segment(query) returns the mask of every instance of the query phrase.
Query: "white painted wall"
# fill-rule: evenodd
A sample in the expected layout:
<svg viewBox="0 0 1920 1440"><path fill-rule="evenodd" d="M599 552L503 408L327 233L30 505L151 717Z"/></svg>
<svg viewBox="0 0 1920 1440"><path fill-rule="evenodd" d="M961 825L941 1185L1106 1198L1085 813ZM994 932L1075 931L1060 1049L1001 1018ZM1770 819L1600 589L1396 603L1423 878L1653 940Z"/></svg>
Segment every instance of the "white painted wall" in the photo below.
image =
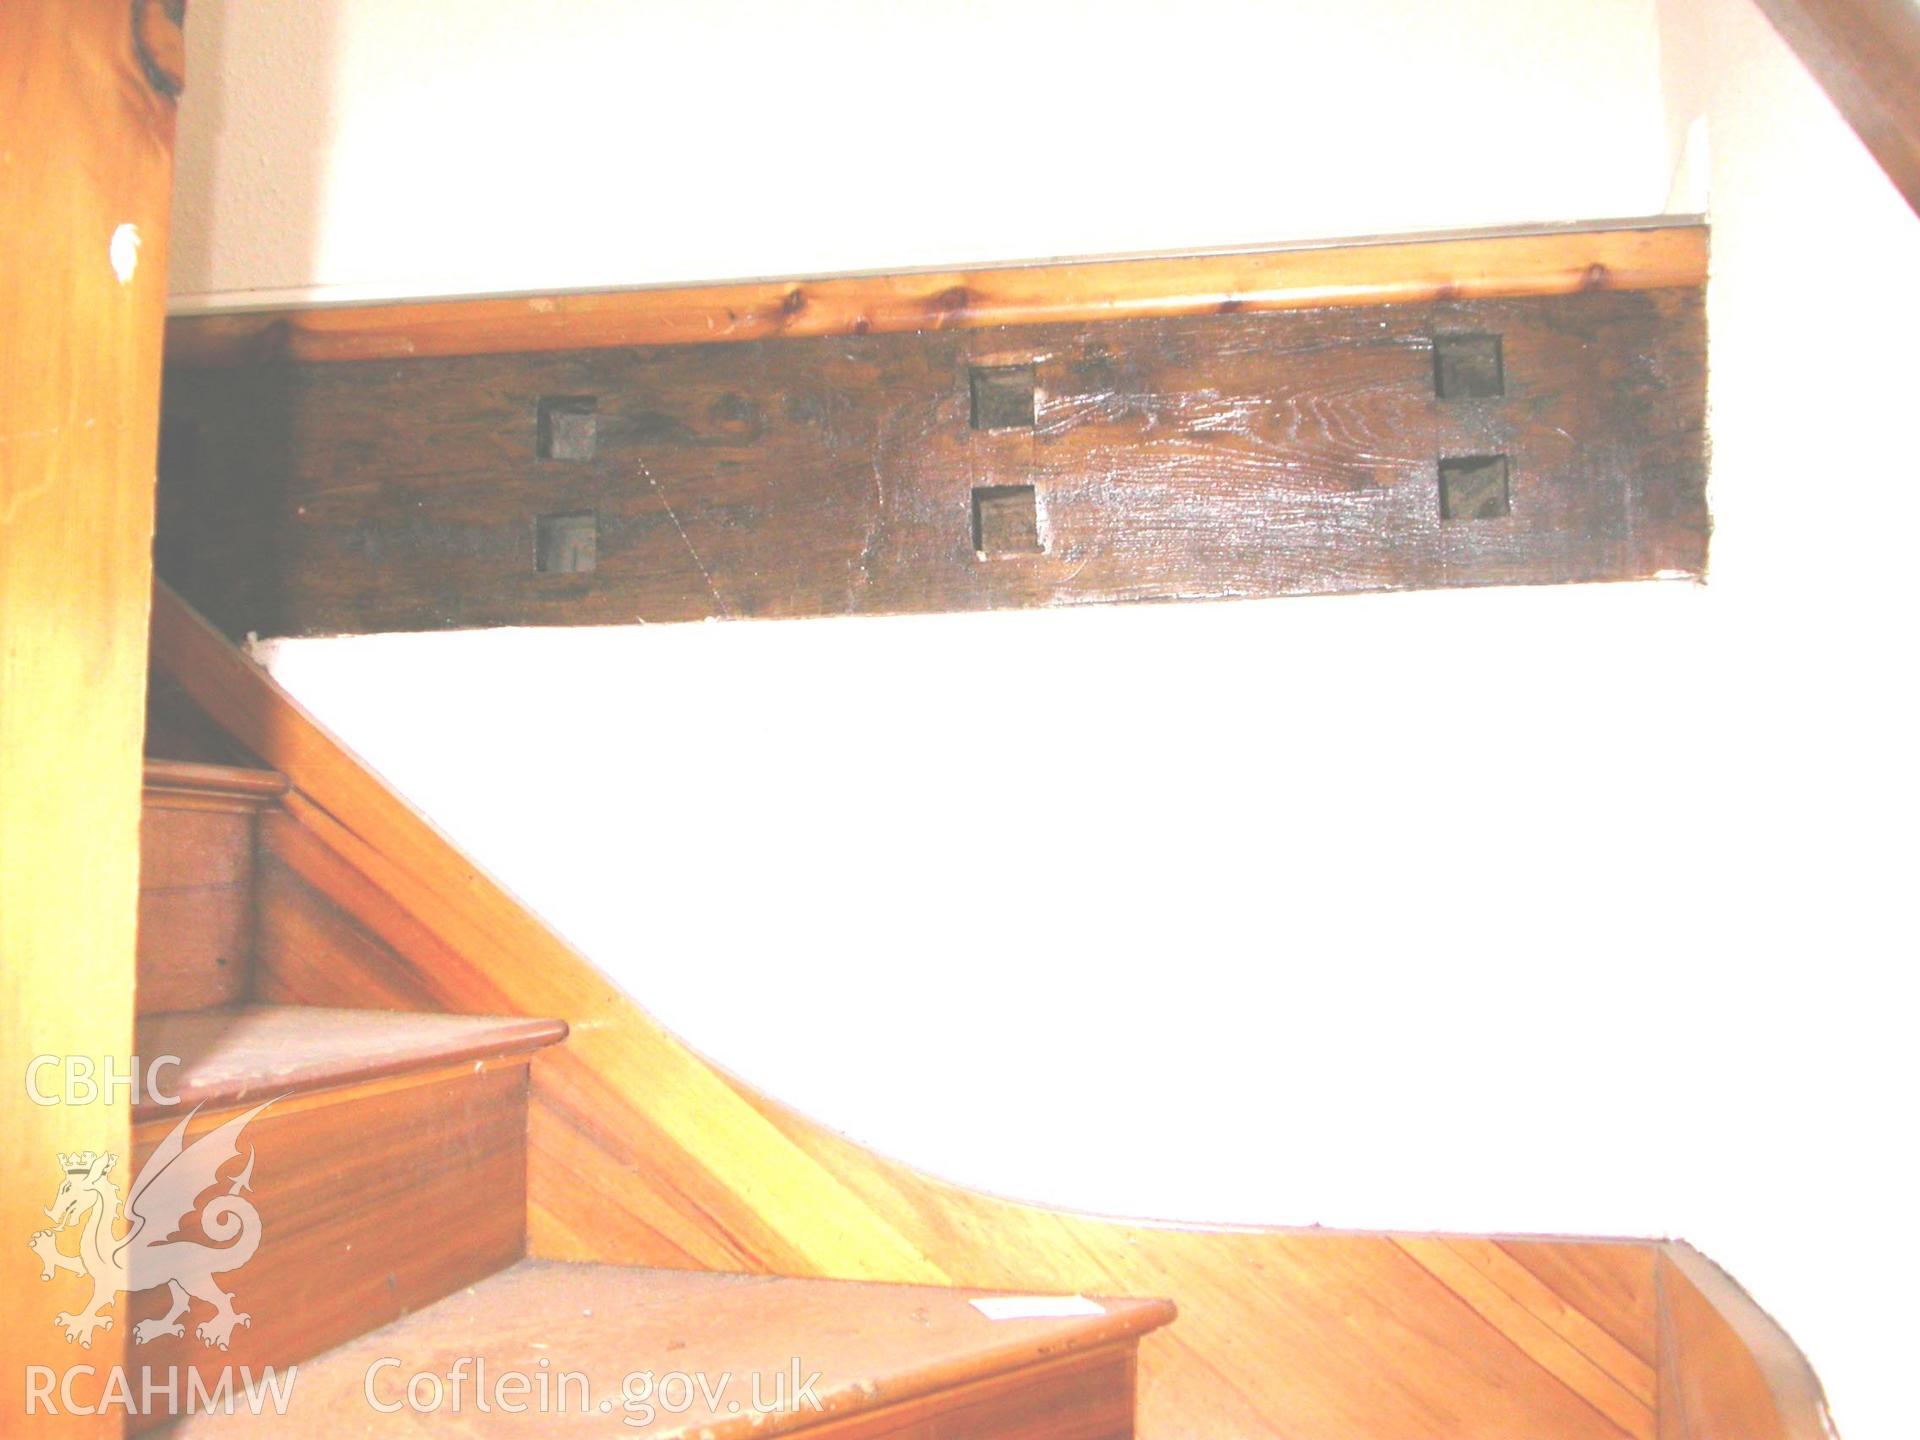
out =
<svg viewBox="0 0 1920 1440"><path fill-rule="evenodd" d="M281 644L272 665L291 690L699 1050L860 1140L967 1183L1063 1205L1195 1220L1686 1235L1729 1264L1810 1350L1851 1440L1910 1433L1904 1327L1879 1307L1920 1283L1904 1234L1912 1209L1912 821L1916 797L1905 544L1919 518L1909 424L1920 227L1745 0L1526 0L1062 5L422 4L237 2L195 13L196 88L184 110L177 279L185 305L280 288L340 297L718 278L1645 212L1712 199L1715 570L1710 586L1629 586L954 617L363 638ZM966 134L1028 139L1033 163L988 181L966 159ZM978 789L976 754L1024 758L1027 792ZM1434 123L1442 87L1481 122Z"/></svg>
<svg viewBox="0 0 1920 1440"><path fill-rule="evenodd" d="M1715 234L1710 292L1714 579L1704 598L1717 615L1713 647L1730 683L1686 715L1738 776L1745 803L1703 812L1700 864L1740 876L1746 923L1728 916L1680 989L1689 1036L1685 1121L1656 1144L1673 1225L1721 1259L1791 1330L1826 1381L1841 1431L1855 1440L1915 1434L1909 1377L1919 1333L1905 1298L1920 1288L1920 1255L1907 1237L1920 1195L1913 1143L1920 1060L1914 1037L1916 735L1911 538L1920 522L1920 468L1912 442L1915 370L1907 339L1920 323L1920 223L1748 0L1660 0L1670 137L1705 150ZM1702 1129L1722 1137L1695 1149Z"/></svg>
<svg viewBox="0 0 1920 1440"><path fill-rule="evenodd" d="M1652 0L1453 0L1445 6L1390 0L852 0L469 0L233 0L195 12L190 42L197 83L183 110L175 282L181 303L238 292L317 289L329 298L609 286L1195 247L1653 211L1666 193Z"/></svg>

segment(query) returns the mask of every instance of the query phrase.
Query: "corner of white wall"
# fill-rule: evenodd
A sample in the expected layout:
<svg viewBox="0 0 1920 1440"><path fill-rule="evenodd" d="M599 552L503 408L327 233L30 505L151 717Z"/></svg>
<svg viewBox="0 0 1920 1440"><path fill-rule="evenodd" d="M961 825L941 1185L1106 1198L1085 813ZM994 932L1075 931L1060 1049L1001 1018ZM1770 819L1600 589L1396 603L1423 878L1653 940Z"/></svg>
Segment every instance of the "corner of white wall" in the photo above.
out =
<svg viewBox="0 0 1920 1440"><path fill-rule="evenodd" d="M1913 485L1911 336L1920 325L1920 222L1751 0L1660 0L1663 73L1670 134L1687 134L1686 187L1704 155L1713 235L1709 300L1715 603L1743 614L1740 650L1716 660L1760 677L1753 712L1723 711L1710 743L1743 753L1767 845L1808 858L1808 929L1741 935L1696 960L1721 975L1722 1003L1703 1009L1663 1002L1661 1032L1690 1054L1666 1105L1667 1148L1714 1145L1720 1165L1656 1163L1670 1179L1673 1226L1728 1267L1793 1334L1825 1380L1842 1434L1865 1440L1911 1430L1910 1347L1891 1307L1920 1284L1920 1262L1902 1241L1917 1199L1908 1146L1890 1141L1912 1127L1908 1109L1920 1083L1905 1005L1888 1020L1891 975L1907 970L1915 938L1909 885L1884 858L1913 852L1916 710L1908 665L1889 660L1911 650L1910 539L1920 526L1920 486ZM1725 826L1702 830L1703 847L1725 845Z"/></svg>

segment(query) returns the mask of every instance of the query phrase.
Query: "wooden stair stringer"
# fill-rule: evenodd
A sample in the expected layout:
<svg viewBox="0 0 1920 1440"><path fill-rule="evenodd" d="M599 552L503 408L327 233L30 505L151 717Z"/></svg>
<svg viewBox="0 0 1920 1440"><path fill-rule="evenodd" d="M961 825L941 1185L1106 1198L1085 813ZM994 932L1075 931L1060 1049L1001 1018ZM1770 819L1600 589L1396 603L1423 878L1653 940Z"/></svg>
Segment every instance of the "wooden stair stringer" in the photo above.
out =
<svg viewBox="0 0 1920 1440"><path fill-rule="evenodd" d="M1381 1237L1294 1230L1192 1231L1082 1217L980 1196L883 1162L716 1070L709 1070L789 1147L797 1170L832 1174L880 1224L880 1235L911 1236L968 1286L1090 1293L1169 1294L1184 1304L1180 1324L1142 1347L1143 1396L1161 1393L1168 1415L1204 1413L1254 1435L1275 1423L1262 1389L1285 1385L1292 1397L1288 1423L1323 1423L1364 1433L1380 1419L1369 1377L1401 1367L1427 1379L1423 1404L1440 1411L1464 1373L1489 1395L1527 1397L1498 1414L1503 1425L1549 1424L1555 1434L1619 1435L1653 1440L1652 1402L1613 1395L1603 1376L1593 1389L1614 1401L1605 1425L1589 1412L1594 1398L1541 1360L1569 1349L1542 1343L1538 1321L1521 1335L1459 1305L1456 1292ZM530 1246L550 1258L889 1280L908 1278L865 1253L830 1270L732 1192L697 1151L601 1078L586 1046L592 1029L577 1025L569 1046L544 1053L536 1064L530 1130ZM263 831L263 851L416 967L415 980L429 1005L491 1013L552 1002L545 974L476 964L471 951L483 938L454 922L458 946L437 935L406 902L411 879L329 815L295 797ZM279 998L317 1004L390 1003L396 988L375 975L373 995L359 992L353 964L306 964L304 988L287 989L269 947L259 958L264 984ZM1615 1266L1638 1270L1646 1322L1651 1326L1652 1253L1638 1243L1511 1242L1609 1253ZM669 1060L702 1064L635 1007L616 1043L628 1054L639 1039ZM1244 1337L1270 1327L1281 1300L1291 1301L1290 1332L1303 1338L1285 1358L1245 1346ZM1263 1292L1248 1279L1271 1269L1285 1250L1285 1296ZM1338 1379L1332 1396L1306 1404L1301 1372ZM1366 1314L1360 1333L1331 1319Z"/></svg>
<svg viewBox="0 0 1920 1440"><path fill-rule="evenodd" d="M1026 1284L1047 1289L1164 1294L1177 1300L1181 1320L1142 1348L1142 1434L1183 1435L1182 1417L1204 1413L1220 1434L1505 1434L1515 1425L1543 1434L1601 1433L1650 1438L1657 1432L1649 1358L1657 1349L1653 1246L1636 1241L1395 1235L1281 1227L1183 1227L1074 1214L983 1196L874 1158L848 1139L742 1087L794 1143L844 1175L858 1176L864 1198L903 1229L935 1232L942 1245L969 1249L969 1284ZM1440 1246L1479 1258L1495 1250L1534 1286L1529 1298L1563 1329L1579 1327L1579 1343L1562 1342L1532 1311L1521 1317L1476 1308L1455 1274L1438 1275L1412 1252ZM1463 1387L1478 1399L1470 1414L1450 1410ZM1490 1390L1524 1397L1509 1411L1495 1404ZM993 1239L990 1255L969 1248L983 1234ZM1524 1293L1524 1280L1510 1273L1503 1283ZM1640 1393L1622 1393L1615 1370Z"/></svg>
<svg viewBox="0 0 1920 1440"><path fill-rule="evenodd" d="M308 881L338 876L340 863L358 871L364 883L326 892L328 897L402 957L422 954L423 938L434 968L416 976L436 1007L459 1013L534 1013L545 998L570 1007L541 1014L583 1014L562 1054L544 1057L535 1077L535 1109L544 1109L558 1075L592 1086L594 1074L631 1066L661 1103L649 1107L642 1137L700 1197L682 1234L699 1248L692 1253L558 1256L727 1269L743 1264L777 1273L935 1284L951 1279L884 1229L862 1238L864 1208L836 1180L798 1155L787 1174L760 1178L746 1166L778 1142L778 1135L720 1076L633 1007L643 1025L612 1031L606 1015L630 1001L582 960L572 975L556 975L548 964L528 965L486 929L449 913L436 928L420 918L433 901L410 875L326 814L289 796L288 810L303 832L270 825L268 848L277 858L305 868ZM280 975L268 981L270 992L301 1003L316 1003L314 992L293 993ZM601 1084L595 1092L596 1108L610 1112L618 1103L618 1091ZM738 1211L737 1197L743 1187L755 1194L761 1215ZM828 1268L864 1247L865 1260L851 1273ZM810 1216L818 1249L794 1243ZM731 1237L716 1218L731 1213L742 1223ZM597 1225L617 1211L582 1210ZM838 1218L849 1228L831 1237L824 1233ZM577 1176L567 1175L562 1188L577 1194ZM257 959L271 970L276 960L270 949ZM336 987L352 972L334 964ZM541 1173L537 1152L531 1156L530 1178ZM531 1253L544 1255L540 1241L530 1233ZM772 1217L785 1214L795 1222L782 1228ZM529 1144L537 1144L539 1121L534 1121ZM335 1003L353 1004L337 987ZM335 864L326 866L321 850L331 851Z"/></svg>
<svg viewBox="0 0 1920 1440"><path fill-rule="evenodd" d="M1005 1289L1168 1296L1182 1318L1140 1346L1140 1434L1423 1436L1438 1440L1524 1432L1571 1440L1642 1440L1658 1431L1645 1370L1657 1353L1656 1252L1652 1243L1504 1238L1495 1242L1289 1229L1179 1227L1071 1214L966 1191L869 1152L756 1092L691 1051L470 861L174 594L155 596L155 662L242 745L288 776L292 787L264 840L263 859L341 908L392 957L370 965L366 949L283 967L268 950L259 957L266 994L310 1004L387 1004L560 1017L573 1027L568 1043L535 1059L529 1120L528 1249L537 1258Z"/></svg>

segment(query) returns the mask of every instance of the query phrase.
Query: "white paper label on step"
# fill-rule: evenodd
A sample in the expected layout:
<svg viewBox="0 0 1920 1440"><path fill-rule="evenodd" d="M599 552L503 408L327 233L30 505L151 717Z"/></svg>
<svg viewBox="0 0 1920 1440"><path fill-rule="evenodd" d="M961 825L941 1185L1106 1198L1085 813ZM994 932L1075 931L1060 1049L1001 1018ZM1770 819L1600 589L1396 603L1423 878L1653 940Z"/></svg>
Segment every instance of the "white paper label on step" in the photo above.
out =
<svg viewBox="0 0 1920 1440"><path fill-rule="evenodd" d="M1096 1301L1077 1296L1012 1296L973 1299L970 1303L988 1319L998 1321L1040 1318L1060 1318L1098 1316L1106 1313L1103 1306Z"/></svg>

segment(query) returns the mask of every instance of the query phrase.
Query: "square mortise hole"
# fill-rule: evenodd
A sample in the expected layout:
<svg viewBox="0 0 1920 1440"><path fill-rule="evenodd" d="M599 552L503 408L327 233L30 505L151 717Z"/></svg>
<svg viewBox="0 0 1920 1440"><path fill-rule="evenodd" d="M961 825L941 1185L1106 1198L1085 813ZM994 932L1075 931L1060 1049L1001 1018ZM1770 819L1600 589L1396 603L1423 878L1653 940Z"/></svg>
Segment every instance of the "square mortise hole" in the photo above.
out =
<svg viewBox="0 0 1920 1440"><path fill-rule="evenodd" d="M1035 421L1036 366L1030 364L1003 367L975 368L970 371L971 397L971 428L978 430L996 430L1034 427Z"/></svg>
<svg viewBox="0 0 1920 1440"><path fill-rule="evenodd" d="M1509 464L1507 456L1442 457L1439 464L1440 505L1442 519L1447 521L1492 519L1510 515Z"/></svg>
<svg viewBox="0 0 1920 1440"><path fill-rule="evenodd" d="M1038 535L1036 490L1032 485L977 487L972 492L972 522L974 547L978 555L987 556L1041 553L1043 548Z"/></svg>
<svg viewBox="0 0 1920 1440"><path fill-rule="evenodd" d="M597 398L592 396L550 396L539 399L537 414L537 456L542 459L579 461L593 459L597 446Z"/></svg>
<svg viewBox="0 0 1920 1440"><path fill-rule="evenodd" d="M592 572L597 565L597 518L594 511L538 516L535 527L535 570L541 573L574 574Z"/></svg>
<svg viewBox="0 0 1920 1440"><path fill-rule="evenodd" d="M1455 400L1497 398L1504 395L1502 339L1496 335L1437 336L1434 345L1436 393L1441 400Z"/></svg>

